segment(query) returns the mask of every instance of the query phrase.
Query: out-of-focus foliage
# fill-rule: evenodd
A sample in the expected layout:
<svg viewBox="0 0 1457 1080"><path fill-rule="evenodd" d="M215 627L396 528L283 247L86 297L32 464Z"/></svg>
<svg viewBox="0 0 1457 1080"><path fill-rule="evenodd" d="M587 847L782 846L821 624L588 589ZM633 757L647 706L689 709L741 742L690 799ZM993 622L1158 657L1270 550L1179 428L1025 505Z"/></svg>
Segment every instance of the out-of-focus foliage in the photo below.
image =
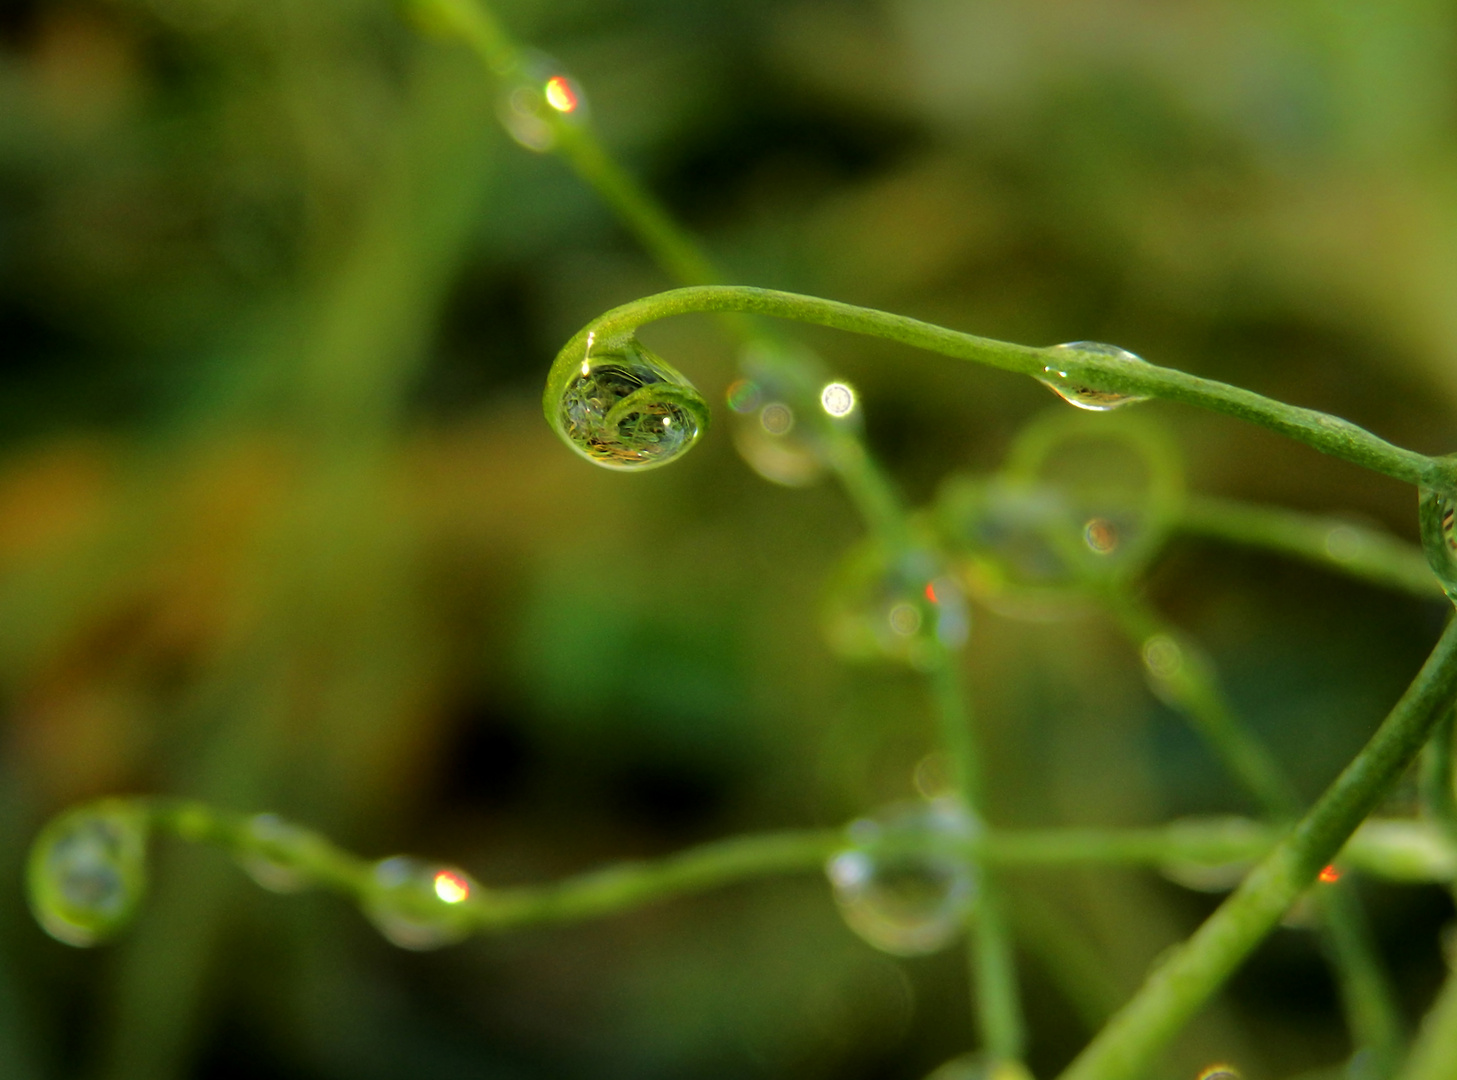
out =
<svg viewBox="0 0 1457 1080"><path fill-rule="evenodd" d="M138 926L105 951L72 955L32 926L19 896L24 847L46 816L84 796L160 790L309 821L358 851L448 855L486 884L537 880L740 830L837 822L907 794L932 735L923 685L906 674L841 665L820 637L821 588L860 528L833 488L774 488L741 464L724 425L681 464L638 477L593 470L556 442L535 409L548 359L572 331L605 308L670 284L559 161L526 153L497 130L491 84L463 49L416 36L384 0L14 0L0 12L0 379L0 1076L43 1077L919 1077L973 1041L957 954L903 962L873 953L838 922L823 882L794 880L739 888L596 924L477 941L431 957L397 953L335 899L262 895L216 853L168 848ZM1113 341L1149 359L1337 413L1425 453L1457 444L1457 12L1438 2L1130 4L938 0L791 3L521 0L498 9L514 33L561 58L585 86L604 137L708 242L737 280L872 304L1009 341ZM1135 656L1104 617L1027 624L976 610L968 663L989 755L991 814L1001 824L1134 824L1246 808L1202 749L1144 686ZM1187 542L1157 565L1149 598L1216 658L1231 695L1313 795L1353 752L1417 666L1441 609L1262 556ZM1212 904L1143 873L1014 878L1037 1069L1054 1070ZM805 333L863 402L871 445L917 503L951 473L995 468L1020 425L1059 403L1032 382L845 337ZM1334 1062L1348 1049L1309 934L1282 930L1179 1045L1178 1063L1234 1058L1271 1077ZM1411 491L1232 422L1157 404L1146 411L1175 429L1194 489L1367 518L1414 537ZM1439 978L1436 933L1452 912L1440 892L1369 890L1377 930L1414 1016ZM717 402L734 375L731 344L705 319L655 326L649 342Z"/></svg>

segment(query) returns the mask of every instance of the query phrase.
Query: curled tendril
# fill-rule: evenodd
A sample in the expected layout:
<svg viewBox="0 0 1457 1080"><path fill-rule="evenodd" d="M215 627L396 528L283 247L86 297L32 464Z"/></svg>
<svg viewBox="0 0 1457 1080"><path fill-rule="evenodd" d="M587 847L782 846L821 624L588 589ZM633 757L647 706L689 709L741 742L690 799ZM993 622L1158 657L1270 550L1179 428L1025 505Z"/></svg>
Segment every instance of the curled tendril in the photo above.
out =
<svg viewBox="0 0 1457 1080"><path fill-rule="evenodd" d="M709 409L705 400L685 377L645 347L629 331L600 341L590 330L573 338L557 357L549 375L542 405L548 422L570 447L593 463L612 469L641 470L665 465L688 451L709 424Z"/></svg>

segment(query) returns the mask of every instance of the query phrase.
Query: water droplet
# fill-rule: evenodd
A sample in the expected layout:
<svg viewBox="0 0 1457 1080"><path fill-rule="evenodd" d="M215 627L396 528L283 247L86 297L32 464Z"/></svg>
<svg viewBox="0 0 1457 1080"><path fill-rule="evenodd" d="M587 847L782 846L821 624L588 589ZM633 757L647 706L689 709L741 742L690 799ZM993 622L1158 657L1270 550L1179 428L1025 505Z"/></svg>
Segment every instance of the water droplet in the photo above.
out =
<svg viewBox="0 0 1457 1080"><path fill-rule="evenodd" d="M1144 643L1141 651L1142 659L1149 674L1155 679L1166 680L1173 678L1181 671L1185 660L1184 651L1178 642L1167 634L1157 634L1148 638Z"/></svg>
<svg viewBox="0 0 1457 1080"><path fill-rule="evenodd" d="M1104 412L1146 400L1145 397L1096 389L1070 382L1067 374L1055 362L1044 367L1044 376L1040 381L1065 401L1079 408L1091 411ZM1071 352L1091 353L1139 363L1147 363L1137 355L1113 345L1097 342L1079 341L1054 346L1053 350L1065 350Z"/></svg>
<svg viewBox="0 0 1457 1080"><path fill-rule="evenodd" d="M942 751L933 751L922 758L916 765L913 775L913 782L916 789L923 797L929 800L952 795L955 789L951 762L948 755Z"/></svg>
<svg viewBox="0 0 1457 1080"><path fill-rule="evenodd" d="M1424 487L1419 491L1419 515L1423 548L1428 562L1448 597L1457 603L1457 499Z"/></svg>
<svg viewBox="0 0 1457 1080"><path fill-rule="evenodd" d="M1360 555L1365 545L1364 538L1356 528L1344 524L1329 529L1324 540L1324 548L1329 557L1339 562L1349 562Z"/></svg>
<svg viewBox="0 0 1457 1080"><path fill-rule="evenodd" d="M1241 1074L1231 1065L1224 1063L1219 1063L1206 1067L1195 1080L1242 1080Z"/></svg>
<svg viewBox="0 0 1457 1080"><path fill-rule="evenodd" d="M929 802L894 804L873 817L857 820L848 829L849 846L829 859L825 869L843 918L853 931L878 949L899 956L927 955L946 947L959 936L977 898L977 877L965 852L978 830L975 821L959 800L944 798Z"/></svg>
<svg viewBox="0 0 1457 1080"><path fill-rule="evenodd" d="M259 886L277 893L292 893L304 890L312 884L312 877L308 869L310 849L321 846L321 839L316 835L273 814L266 813L252 816L244 827L241 841L244 846L235 856L237 862Z"/></svg>
<svg viewBox="0 0 1457 1080"><path fill-rule="evenodd" d="M738 379L727 388L726 395L726 402L732 411L739 414L744 414L752 412L758 408L762 398L762 394L759 385L750 379Z"/></svg>
<svg viewBox="0 0 1457 1080"><path fill-rule="evenodd" d="M387 940L400 947L418 951L433 949L458 942L468 936L471 928L471 913L466 901L479 892L479 886L465 873L455 868L433 864L408 856L395 856L375 863L362 904L365 913Z"/></svg>
<svg viewBox="0 0 1457 1080"><path fill-rule="evenodd" d="M1118 547L1119 537L1117 527L1106 518L1096 517L1089 520L1084 527L1083 536L1087 547L1096 554L1103 555L1111 554Z"/></svg>
<svg viewBox="0 0 1457 1080"><path fill-rule="evenodd" d="M707 416L706 404L685 378L631 337L590 350L563 392L558 411L558 428L573 448L597 464L616 469L646 469L666 464L689 450L700 434L699 416Z"/></svg>
<svg viewBox="0 0 1457 1080"><path fill-rule="evenodd" d="M923 670L935 664L945 650L959 648L968 638L970 623L969 608L959 583L942 569L939 559L926 549L915 548L889 556L879 544L865 543L849 551L828 584L824 613L824 630L833 651L848 660L893 659Z"/></svg>
<svg viewBox="0 0 1457 1080"><path fill-rule="evenodd" d="M559 63L539 53L531 53L524 57L515 75L505 79L497 103L497 115L508 134L523 147L538 152L547 152L554 148L558 140L557 125L565 121L583 122L587 113L586 100L580 85L563 71Z"/></svg>
<svg viewBox="0 0 1457 1080"><path fill-rule="evenodd" d="M771 435L778 436L787 435L793 428L795 424L795 419L792 407L782 402L772 402L765 405L760 412L760 423L764 430Z"/></svg>
<svg viewBox="0 0 1457 1080"><path fill-rule="evenodd" d="M832 382L824 387L821 393L821 404L826 413L837 418L846 416L854 409L856 401L853 390L847 385L841 382Z"/></svg>
<svg viewBox="0 0 1457 1080"><path fill-rule="evenodd" d="M27 881L31 909L43 929L55 939L74 946L92 946L113 935L130 920L145 892L148 824L145 811L123 800L104 800L67 811L46 826L35 841L28 860Z"/></svg>

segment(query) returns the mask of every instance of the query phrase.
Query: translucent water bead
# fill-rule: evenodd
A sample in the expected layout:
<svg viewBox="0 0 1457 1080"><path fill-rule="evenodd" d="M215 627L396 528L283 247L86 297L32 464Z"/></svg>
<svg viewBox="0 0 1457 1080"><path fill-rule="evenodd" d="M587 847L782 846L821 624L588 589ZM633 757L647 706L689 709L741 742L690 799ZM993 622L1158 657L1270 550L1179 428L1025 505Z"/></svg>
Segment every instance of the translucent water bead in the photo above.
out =
<svg viewBox="0 0 1457 1080"><path fill-rule="evenodd" d="M471 916L467 901L479 894L479 886L460 869L426 862L409 856L396 856L376 862L362 905L366 914L387 940L402 948L419 951L434 949L458 942L468 936L471 926Z"/></svg>
<svg viewBox="0 0 1457 1080"><path fill-rule="evenodd" d="M551 151L558 141L557 127L562 121L584 123L588 112L585 94L577 81L567 74L558 62L542 54L532 53L525 57L514 74L505 79L497 103L497 114L506 132L523 147L538 152Z"/></svg>
<svg viewBox="0 0 1457 1080"><path fill-rule="evenodd" d="M1044 367L1044 376L1040 381L1065 401L1079 408L1091 411L1108 411L1148 399L1139 396L1100 390L1072 383L1066 373L1055 362ZM1147 363L1136 355L1116 346L1099 342L1079 341L1054 346L1053 350L1099 354L1139 363Z"/></svg>
<svg viewBox="0 0 1457 1080"><path fill-rule="evenodd" d="M567 382L558 406L558 428L572 447L595 463L609 468L638 470L660 466L678 458L692 446L700 434L699 417L707 417L707 405L691 384L670 366L631 337L594 350L591 345L573 377Z"/></svg>
<svg viewBox="0 0 1457 1080"><path fill-rule="evenodd" d="M847 829L848 846L828 860L826 871L839 909L848 926L872 946L897 956L927 955L946 947L959 936L978 895L977 878L965 850L979 828L962 803L949 797L926 802L894 804L872 817L858 820Z"/></svg>
<svg viewBox="0 0 1457 1080"><path fill-rule="evenodd" d="M970 611L959 583L929 550L918 548L892 554L872 542L851 549L832 576L827 589L823 613L824 632L831 649L846 660L887 659L907 663L920 670L928 670L946 650L959 648L969 637Z"/></svg>
<svg viewBox="0 0 1457 1080"><path fill-rule="evenodd" d="M243 847L235 856L238 863L258 885L273 892L290 893L301 891L313 883L308 869L310 849L322 846L316 835L273 814L264 813L251 817L244 827Z"/></svg>
<svg viewBox="0 0 1457 1080"><path fill-rule="evenodd" d="M1444 590L1453 601L1457 603L1457 501L1428 488L1421 488L1419 495L1419 514L1423 548L1428 562Z"/></svg>
<svg viewBox="0 0 1457 1080"><path fill-rule="evenodd" d="M92 946L108 938L130 921L146 890L146 852L148 829L145 811L122 800L105 800L65 812L47 825L36 839L29 856L27 878L30 905L39 924L53 938L74 946Z"/></svg>

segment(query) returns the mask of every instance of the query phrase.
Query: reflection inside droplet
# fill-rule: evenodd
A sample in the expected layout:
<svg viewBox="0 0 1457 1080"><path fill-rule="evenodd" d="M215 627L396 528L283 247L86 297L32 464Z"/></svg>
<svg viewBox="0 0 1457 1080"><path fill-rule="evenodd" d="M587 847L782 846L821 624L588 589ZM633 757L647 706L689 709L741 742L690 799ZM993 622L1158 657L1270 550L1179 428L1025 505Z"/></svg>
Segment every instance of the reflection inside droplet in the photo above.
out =
<svg viewBox="0 0 1457 1080"><path fill-rule="evenodd" d="M1144 396L1101 390L1071 382L1068 375L1056 362L1044 367L1044 377L1039 380L1061 398L1076 407L1091 411L1107 411L1146 400ZM1091 353L1139 363L1147 363L1136 355L1119 347L1099 342L1079 341L1054 346L1050 351L1063 350L1070 352Z"/></svg>
<svg viewBox="0 0 1457 1080"><path fill-rule="evenodd" d="M825 386L821 394L821 403L826 413L834 417L843 417L849 414L855 407L855 396L852 389L846 384L839 382L833 382Z"/></svg>
<svg viewBox="0 0 1457 1080"><path fill-rule="evenodd" d="M891 954L905 956L925 955L942 949L959 936L977 896L977 879L966 852L977 831L974 819L958 800L943 798L930 802L895 804L872 817L858 820L846 831L850 846L830 859L825 868L842 915L852 930L875 947Z"/></svg>
<svg viewBox="0 0 1457 1080"><path fill-rule="evenodd" d="M1151 675L1160 679L1170 679L1179 672L1185 662L1182 647L1171 637L1164 634L1158 634L1147 638L1142 648L1142 656L1145 666Z"/></svg>
<svg viewBox="0 0 1457 1080"><path fill-rule="evenodd" d="M409 856L395 856L381 861L374 866L362 905L367 916L390 942L400 947L413 950L428 950L454 943L464 938L470 931L469 909L464 903L478 888L468 875L455 868L435 866Z"/></svg>
<svg viewBox="0 0 1457 1080"><path fill-rule="evenodd" d="M760 422L763 429L771 435L780 436L786 435L793 429L795 422L793 411L788 405L781 402L771 402L763 407L760 413Z"/></svg>
<svg viewBox="0 0 1457 1080"><path fill-rule="evenodd" d="M574 449L596 463L610 468L639 469L659 466L677 458L691 447L699 435L698 421L688 406L689 400L702 404L692 385L665 362L633 339L602 347L579 370L564 389L558 412L560 431Z"/></svg>
<svg viewBox="0 0 1457 1080"><path fill-rule="evenodd" d="M1117 527L1106 518L1094 517L1087 522L1083 531L1084 541L1089 549L1097 554L1104 555L1110 554L1118 547L1119 537Z"/></svg>
<svg viewBox="0 0 1457 1080"><path fill-rule="evenodd" d="M106 939L129 921L146 889L146 813L119 800L106 800L67 812L46 826L36 841L29 859L27 883L32 910L43 929L56 940L75 946L92 946Z"/></svg>
<svg viewBox="0 0 1457 1080"><path fill-rule="evenodd" d="M580 101L579 92L569 79L562 75L554 75L546 81L544 88L544 97L551 107L561 113L570 113L577 109Z"/></svg>

